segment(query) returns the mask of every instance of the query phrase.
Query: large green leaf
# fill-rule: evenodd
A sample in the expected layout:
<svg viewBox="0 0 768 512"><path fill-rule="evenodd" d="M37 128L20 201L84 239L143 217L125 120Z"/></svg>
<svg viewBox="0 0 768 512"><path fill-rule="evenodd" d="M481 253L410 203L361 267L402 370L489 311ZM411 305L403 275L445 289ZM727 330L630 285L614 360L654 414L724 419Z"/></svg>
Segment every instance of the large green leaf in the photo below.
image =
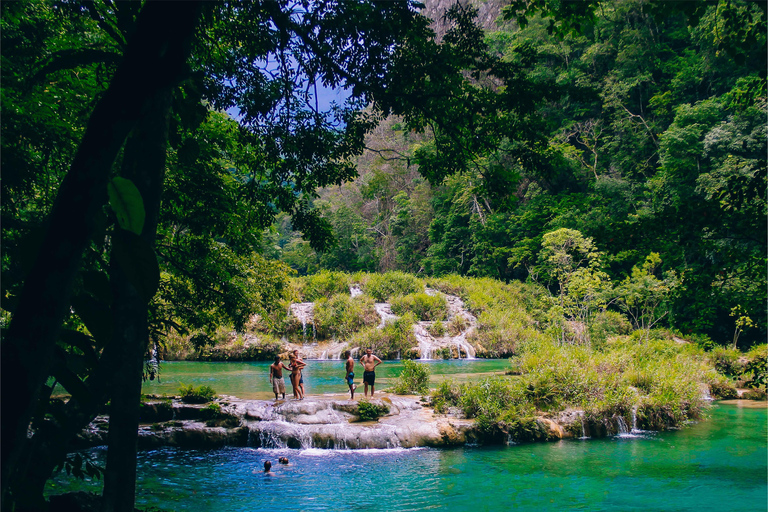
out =
<svg viewBox="0 0 768 512"><path fill-rule="evenodd" d="M142 197L137 187L129 179L118 177L114 177L108 184L108 192L110 205L117 217L118 222L121 228L139 235L142 231L145 219L145 212Z"/></svg>
<svg viewBox="0 0 768 512"><path fill-rule="evenodd" d="M160 279L160 271L156 256L151 246L139 236L130 231L118 229L113 238L112 256L142 298L149 302L157 291Z"/></svg>

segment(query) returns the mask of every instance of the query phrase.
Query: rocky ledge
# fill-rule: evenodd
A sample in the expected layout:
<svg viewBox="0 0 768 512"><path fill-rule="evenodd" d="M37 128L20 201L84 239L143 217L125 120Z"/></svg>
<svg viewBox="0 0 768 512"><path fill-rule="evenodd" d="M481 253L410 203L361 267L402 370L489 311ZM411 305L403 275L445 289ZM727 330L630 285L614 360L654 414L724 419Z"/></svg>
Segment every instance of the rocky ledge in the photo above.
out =
<svg viewBox="0 0 768 512"><path fill-rule="evenodd" d="M221 397L212 405L192 405L173 400L148 401L142 405L142 422L139 429L139 449L151 449L164 446L207 449L228 446L311 448L345 448L352 449L431 446L436 447L459 446L476 441L473 421L454 417L435 415L432 409L423 405L419 398L382 394L371 400L350 400L332 396L309 397L304 400L245 400L234 397ZM106 444L109 418L100 415L79 436L78 448ZM362 421L360 403L368 403L368 409L377 409L384 414L375 420Z"/></svg>

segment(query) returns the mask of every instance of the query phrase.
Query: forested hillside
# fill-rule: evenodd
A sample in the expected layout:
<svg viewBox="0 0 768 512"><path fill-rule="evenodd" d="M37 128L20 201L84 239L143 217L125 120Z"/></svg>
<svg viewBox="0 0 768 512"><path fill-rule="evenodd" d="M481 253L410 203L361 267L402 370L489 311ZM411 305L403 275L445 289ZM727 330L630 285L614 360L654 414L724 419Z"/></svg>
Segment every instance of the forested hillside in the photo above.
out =
<svg viewBox="0 0 768 512"><path fill-rule="evenodd" d="M519 21L488 22L488 13L499 13L506 2L474 2L484 15L486 51L517 67L530 83L532 111L517 132L494 132L494 144L473 153L459 166L435 135L446 127L430 125L421 131L410 130L402 118L390 117L365 139L368 150L357 162L359 178L321 191L315 203L332 223L338 244L325 252L314 252L284 216L265 237L265 252L304 274L320 269L380 271L401 270L424 275L457 274L511 280L535 280L557 294L573 286L572 295L602 294L598 307L631 309L632 294L656 285L660 301L669 302L669 314L659 321L687 333L706 333L720 343L730 342L742 330L741 343L766 338L766 96L765 5L748 2L690 9L652 6L641 0L617 2L586 2L584 12L552 25L546 9ZM573 247L588 243L588 264L577 265L589 270L579 282L566 283L553 265L550 248L554 243L573 256ZM526 130L536 144L520 143L519 130ZM429 14L440 13L441 2L426 2ZM444 32L447 21L437 15L438 34ZM559 240L547 242L546 235L561 229ZM489 120L478 111L477 126ZM439 172L418 165L437 165Z"/></svg>

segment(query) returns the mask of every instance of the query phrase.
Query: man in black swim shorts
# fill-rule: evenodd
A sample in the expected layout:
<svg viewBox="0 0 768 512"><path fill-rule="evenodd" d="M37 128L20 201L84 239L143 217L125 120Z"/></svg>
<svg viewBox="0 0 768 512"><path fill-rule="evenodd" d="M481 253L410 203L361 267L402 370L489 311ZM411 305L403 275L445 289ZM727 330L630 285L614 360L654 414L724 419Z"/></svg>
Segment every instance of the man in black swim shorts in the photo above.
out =
<svg viewBox="0 0 768 512"><path fill-rule="evenodd" d="M364 368L363 380L364 386L364 394L367 398L368 386L371 385L371 396L373 398L375 381L375 367L383 362L376 356L372 354L372 349L367 347L366 353L360 360L360 361Z"/></svg>

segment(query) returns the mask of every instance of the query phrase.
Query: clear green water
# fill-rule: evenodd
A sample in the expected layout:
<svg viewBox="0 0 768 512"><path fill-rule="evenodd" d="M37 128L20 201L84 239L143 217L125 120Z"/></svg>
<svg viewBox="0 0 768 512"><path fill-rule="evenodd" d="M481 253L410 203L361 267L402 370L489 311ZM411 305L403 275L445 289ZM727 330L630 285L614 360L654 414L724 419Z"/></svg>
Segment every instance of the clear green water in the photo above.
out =
<svg viewBox="0 0 768 512"><path fill-rule="evenodd" d="M646 434L641 437L582 440L488 448L385 450L352 451L231 448L208 452L165 449L140 453L137 503L173 510L215 511L274 510L346 510L377 511L438 509L447 511L556 510L627 511L759 511L767 509L766 409L721 404L712 409L711 418L678 431ZM77 483L62 477L48 487L51 494L85 487L99 492L100 482ZM265 459L271 459L276 466L274 476L264 476L260 471ZM287 456L292 463L288 467L275 464L279 456ZM106 452L99 447L90 452L103 462Z"/></svg>
<svg viewBox="0 0 768 512"><path fill-rule="evenodd" d="M156 380L145 382L142 389L144 394L176 394L180 384L205 385L211 386L217 393L231 395L246 399L263 399L274 398L268 378L270 362L241 363L227 362L204 363L200 362L164 362L161 368L160 383ZM431 370L431 382L433 386L445 379L450 378L460 382L472 379L479 379L495 373L502 374L509 365L507 360L455 360L426 362ZM344 380L344 361L334 360L309 360L303 374L307 394L346 394L348 389ZM376 368L376 390L383 390L392 384L404 367L400 361L387 361ZM362 367L356 363L356 384L362 384ZM287 394L291 393L290 385L286 378Z"/></svg>

